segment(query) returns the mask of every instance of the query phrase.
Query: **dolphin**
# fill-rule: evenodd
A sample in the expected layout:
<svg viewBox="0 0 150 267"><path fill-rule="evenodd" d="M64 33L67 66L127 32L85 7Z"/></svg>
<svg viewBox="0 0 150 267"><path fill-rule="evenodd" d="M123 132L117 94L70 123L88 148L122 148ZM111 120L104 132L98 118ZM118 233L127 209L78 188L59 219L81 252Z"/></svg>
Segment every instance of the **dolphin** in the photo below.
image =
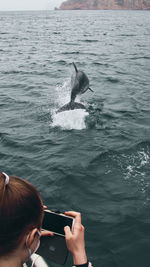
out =
<svg viewBox="0 0 150 267"><path fill-rule="evenodd" d="M71 98L69 103L60 108L57 112L67 111L68 110L81 109L85 109L85 106L83 104L75 102L76 97L78 94L82 94L86 92L88 89L93 92L93 91L89 86L89 80L86 74L82 71L78 70L74 62L73 65L75 69L76 74L74 79L72 81Z"/></svg>

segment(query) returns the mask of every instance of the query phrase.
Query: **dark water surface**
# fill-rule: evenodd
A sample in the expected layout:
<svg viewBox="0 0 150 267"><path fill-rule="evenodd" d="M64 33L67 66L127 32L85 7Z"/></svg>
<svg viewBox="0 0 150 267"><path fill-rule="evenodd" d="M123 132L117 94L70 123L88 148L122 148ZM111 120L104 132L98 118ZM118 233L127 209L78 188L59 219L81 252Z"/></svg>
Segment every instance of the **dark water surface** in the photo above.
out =
<svg viewBox="0 0 150 267"><path fill-rule="evenodd" d="M86 228L86 245L89 258L96 267L150 267L150 26L150 12L138 11L64 11L58 12L0 12L0 170L23 177L32 182L39 190L45 203L50 208L56 208L60 210L77 210L82 212L83 222ZM70 99L70 78L74 71L72 64L73 60L77 64L78 68L84 70L88 75L94 93L88 92L79 99L87 106L87 111L74 111L66 113L56 114L56 110ZM69 257L66 266L72 265ZM50 266L56 266L52 262Z"/></svg>

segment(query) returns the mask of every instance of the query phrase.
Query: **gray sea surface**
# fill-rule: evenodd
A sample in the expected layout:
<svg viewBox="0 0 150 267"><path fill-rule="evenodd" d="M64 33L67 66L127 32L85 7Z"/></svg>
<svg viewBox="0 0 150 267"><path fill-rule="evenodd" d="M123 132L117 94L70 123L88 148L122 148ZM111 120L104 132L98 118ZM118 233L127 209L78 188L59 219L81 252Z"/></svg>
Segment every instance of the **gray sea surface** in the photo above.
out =
<svg viewBox="0 0 150 267"><path fill-rule="evenodd" d="M81 211L85 230L86 248L88 256L95 267L150 267L150 26L150 11L45 11L32 12L0 12L0 170L26 179L34 184L40 192L44 202L50 209L58 209L62 211L71 210ZM90 85L94 92L87 92L77 99L86 106L86 110L75 110L56 114L57 109L69 102L71 89L70 78L75 73L72 62L76 63L77 67L85 72L89 77ZM71 266L72 260L70 255L65 266ZM50 266L60 266L48 261Z"/></svg>

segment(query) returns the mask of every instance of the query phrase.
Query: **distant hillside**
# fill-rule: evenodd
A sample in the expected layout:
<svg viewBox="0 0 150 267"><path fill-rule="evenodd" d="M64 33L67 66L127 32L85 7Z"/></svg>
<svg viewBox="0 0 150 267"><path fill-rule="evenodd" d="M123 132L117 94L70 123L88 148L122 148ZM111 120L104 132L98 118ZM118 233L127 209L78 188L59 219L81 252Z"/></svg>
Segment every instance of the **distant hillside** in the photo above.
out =
<svg viewBox="0 0 150 267"><path fill-rule="evenodd" d="M59 9L62 10L110 10L114 9L120 10L118 9L133 10L150 10L150 0L67 0L69 1L64 1L61 5Z"/></svg>

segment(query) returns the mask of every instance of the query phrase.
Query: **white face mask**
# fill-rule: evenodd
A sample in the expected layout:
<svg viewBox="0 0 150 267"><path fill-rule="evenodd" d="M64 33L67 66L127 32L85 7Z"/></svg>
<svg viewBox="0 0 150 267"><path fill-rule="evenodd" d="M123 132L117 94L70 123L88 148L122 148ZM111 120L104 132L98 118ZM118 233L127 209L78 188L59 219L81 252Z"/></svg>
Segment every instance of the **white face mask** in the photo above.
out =
<svg viewBox="0 0 150 267"><path fill-rule="evenodd" d="M30 259L31 255L35 253L38 249L40 245L40 239L39 240L36 247L32 253L31 249L28 247L27 243L29 236L28 234L26 241L26 245L29 256ZM41 237L41 235L40 231L37 231L37 232L39 236L40 237Z"/></svg>

